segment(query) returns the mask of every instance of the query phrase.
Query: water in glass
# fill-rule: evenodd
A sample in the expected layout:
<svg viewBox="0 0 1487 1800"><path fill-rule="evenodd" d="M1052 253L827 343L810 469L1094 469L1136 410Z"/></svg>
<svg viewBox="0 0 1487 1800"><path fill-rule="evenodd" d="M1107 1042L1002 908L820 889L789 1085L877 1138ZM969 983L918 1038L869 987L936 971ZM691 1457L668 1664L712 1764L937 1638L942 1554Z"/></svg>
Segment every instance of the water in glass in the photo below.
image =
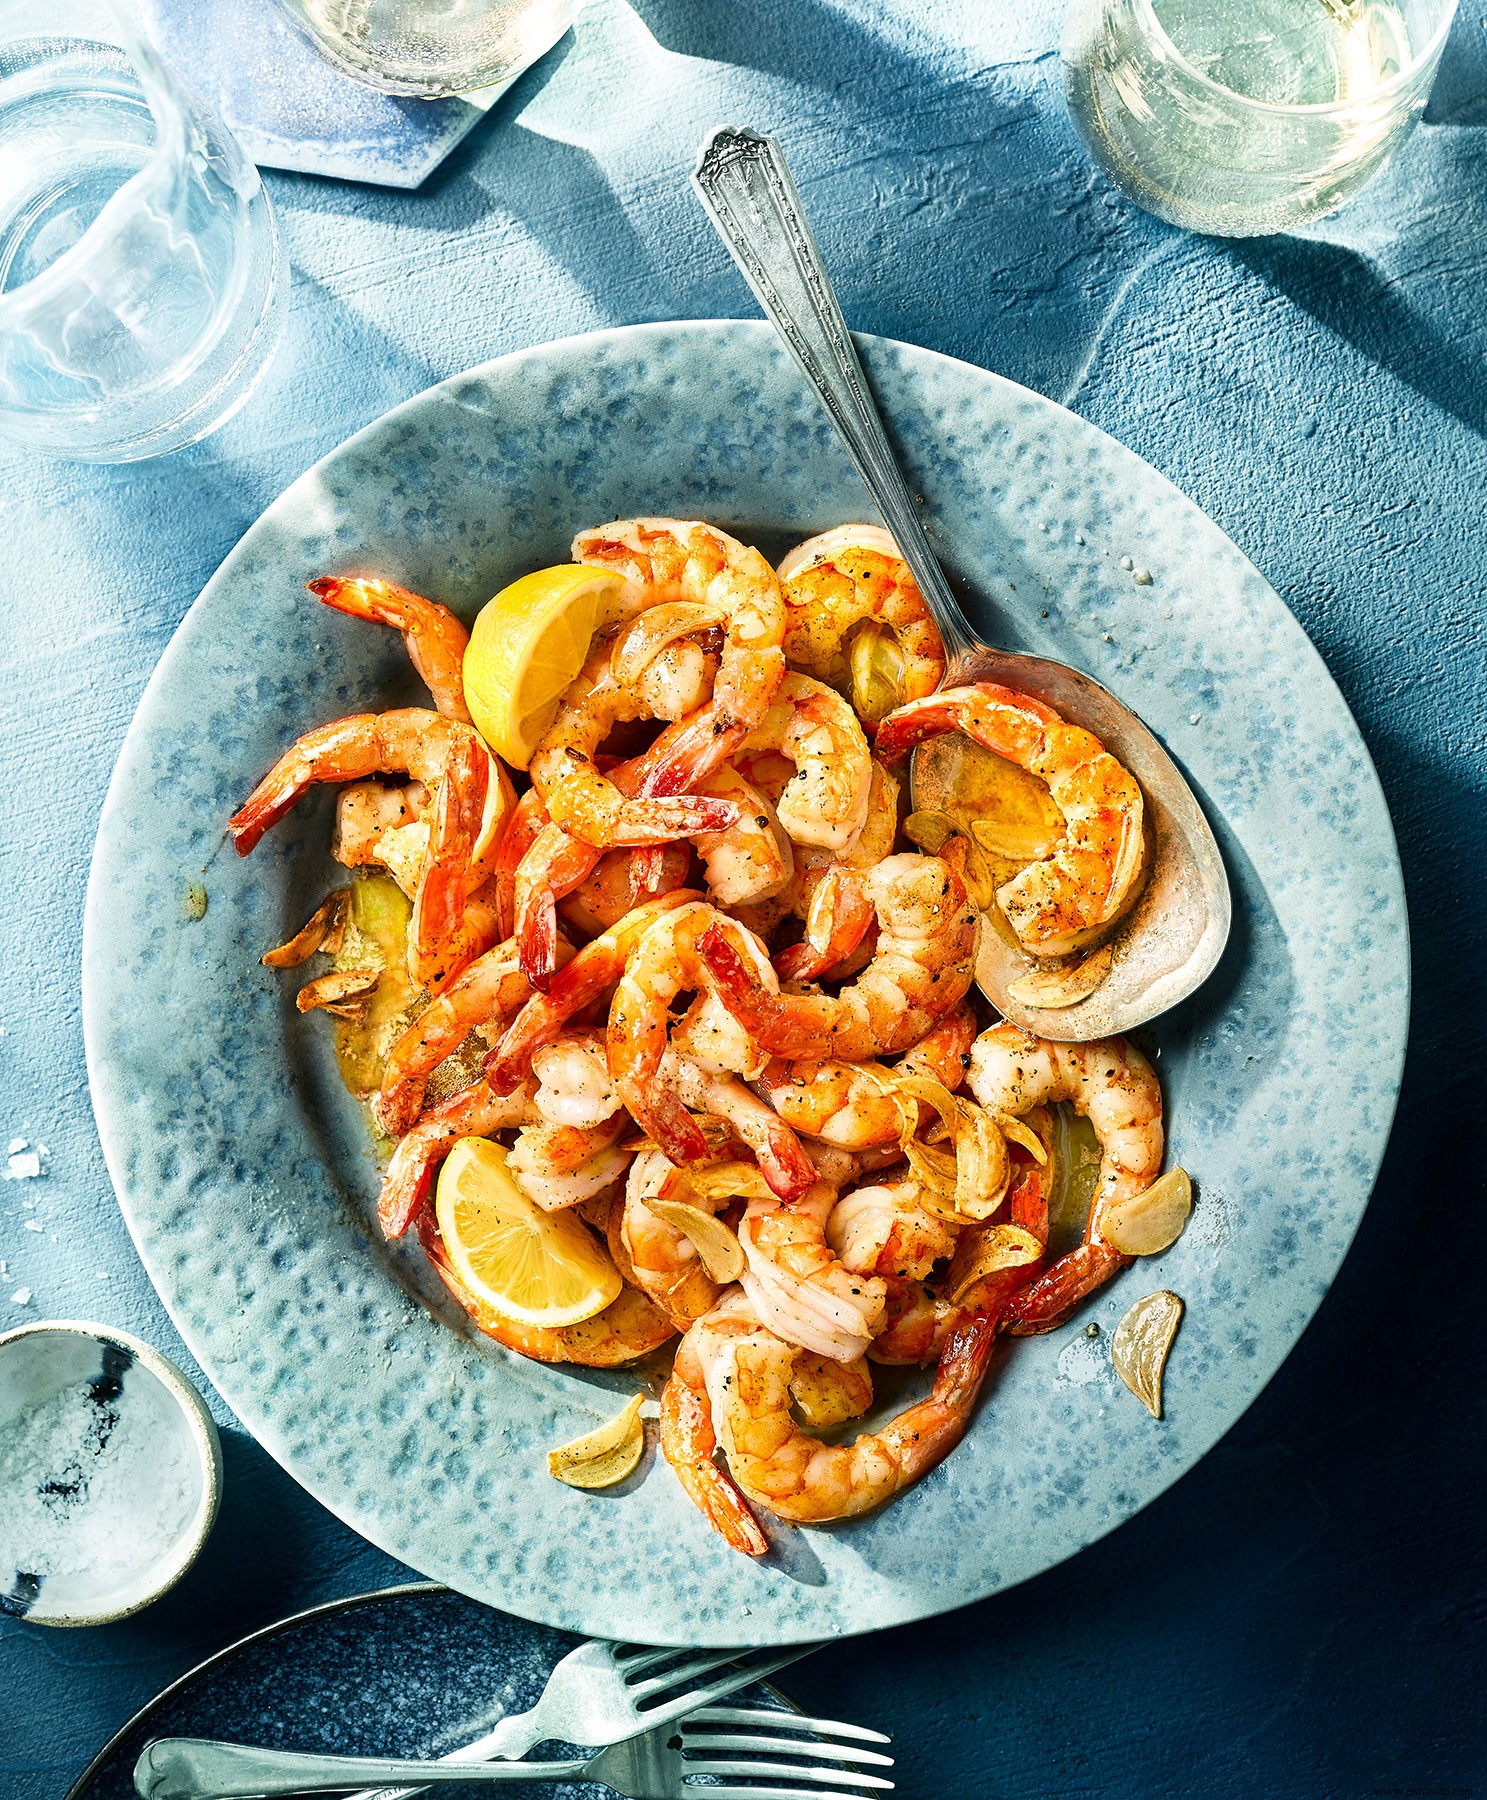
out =
<svg viewBox="0 0 1487 1800"><path fill-rule="evenodd" d="M215 427L246 398L271 352L277 334L282 284L277 242L259 177L217 120L181 98L148 50L86 38L35 36L0 42L0 429L24 443L97 460L126 460L178 447Z"/></svg>
<svg viewBox="0 0 1487 1800"><path fill-rule="evenodd" d="M1194 229L1238 236L1285 230L1336 208L1374 174L1406 134L1425 105L1454 0L1178 0L1072 0L1062 51L1070 114L1092 152L1119 185L1153 212Z"/></svg>

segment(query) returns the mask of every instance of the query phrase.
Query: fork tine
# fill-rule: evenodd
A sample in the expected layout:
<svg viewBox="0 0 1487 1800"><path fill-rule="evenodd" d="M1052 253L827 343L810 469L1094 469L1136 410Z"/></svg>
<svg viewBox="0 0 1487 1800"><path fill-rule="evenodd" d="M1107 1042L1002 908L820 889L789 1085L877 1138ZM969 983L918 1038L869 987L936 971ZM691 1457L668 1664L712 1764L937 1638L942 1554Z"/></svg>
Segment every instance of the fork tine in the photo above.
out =
<svg viewBox="0 0 1487 1800"><path fill-rule="evenodd" d="M715 1755L740 1752L768 1752L781 1753L807 1761L839 1762L886 1767L893 1767L894 1757L848 1745L797 1742L777 1735L717 1735L691 1736L685 1733L685 1726L684 1722L684 1750L689 1766L698 1754Z"/></svg>
<svg viewBox="0 0 1487 1800"><path fill-rule="evenodd" d="M882 1790L892 1790L896 1783L884 1777L856 1770L846 1771L839 1768L817 1768L795 1762L737 1761L688 1758L684 1765L684 1775L707 1775L723 1777L794 1777L799 1780L818 1784L835 1783L847 1780L856 1786Z"/></svg>
<svg viewBox="0 0 1487 1800"><path fill-rule="evenodd" d="M720 1706L698 1710L684 1721L682 1729L687 1732L700 1725L742 1725L756 1727L766 1725L781 1730L808 1733L818 1736L839 1737L889 1745L891 1739L887 1734L845 1722L809 1718L795 1713L768 1711L758 1708Z"/></svg>
<svg viewBox="0 0 1487 1800"><path fill-rule="evenodd" d="M712 1700L722 1698L744 1686L764 1679L810 1653L816 1646L806 1645L775 1652L757 1661L751 1660L753 1652L733 1652L729 1658L730 1665L720 1673L715 1680L685 1695L679 1695L666 1703L677 1712L695 1716L696 1709L703 1708Z"/></svg>
<svg viewBox="0 0 1487 1800"><path fill-rule="evenodd" d="M732 1662L732 1657L715 1653L699 1654L694 1652L678 1665L643 1679L633 1680L627 1675L626 1684L635 1703L697 1681L711 1674L721 1666Z"/></svg>
<svg viewBox="0 0 1487 1800"><path fill-rule="evenodd" d="M738 1787L720 1785L698 1789L698 1800L865 1800L862 1791L835 1790L824 1792L817 1788L781 1787L767 1788L750 1786Z"/></svg>
<svg viewBox="0 0 1487 1800"><path fill-rule="evenodd" d="M611 1659L628 1681L631 1676L639 1675L670 1660L699 1654L695 1647L679 1646L659 1647L635 1646L624 1655L616 1646ZM729 1660L737 1653L729 1650L710 1653L714 1662L719 1663Z"/></svg>

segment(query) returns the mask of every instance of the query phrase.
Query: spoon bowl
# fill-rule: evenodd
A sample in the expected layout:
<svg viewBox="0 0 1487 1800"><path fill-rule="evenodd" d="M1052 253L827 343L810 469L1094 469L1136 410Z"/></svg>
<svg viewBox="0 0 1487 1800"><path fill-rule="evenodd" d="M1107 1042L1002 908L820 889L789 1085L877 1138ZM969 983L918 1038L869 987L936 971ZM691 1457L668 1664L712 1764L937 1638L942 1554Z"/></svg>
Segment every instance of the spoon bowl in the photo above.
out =
<svg viewBox="0 0 1487 1800"><path fill-rule="evenodd" d="M1034 1004L1023 989L1030 976L1053 965L1020 949L994 899L983 919L975 978L1002 1015L1042 1037L1081 1042L1135 1028L1166 1011L1201 985L1220 959L1231 924L1231 895L1218 846L1187 781L1138 716L1087 675L1044 657L1000 651L982 642L970 629L938 563L891 448L778 141L747 129L722 127L705 140L693 181L703 206L824 409L906 561L941 633L947 661L942 689L990 681L1032 696L1095 735L1140 784L1145 804L1147 874L1136 900L1096 948L1109 970L1092 990L1071 1004ZM915 811L956 812L945 737L920 745L911 763L911 792Z"/></svg>

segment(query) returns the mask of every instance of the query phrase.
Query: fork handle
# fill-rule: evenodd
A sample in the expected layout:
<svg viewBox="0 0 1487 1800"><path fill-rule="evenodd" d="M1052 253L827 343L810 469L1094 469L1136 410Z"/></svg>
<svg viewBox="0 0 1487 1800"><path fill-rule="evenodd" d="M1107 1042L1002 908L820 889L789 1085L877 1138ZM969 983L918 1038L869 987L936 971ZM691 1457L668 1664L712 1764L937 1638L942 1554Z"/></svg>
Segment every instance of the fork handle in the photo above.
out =
<svg viewBox="0 0 1487 1800"><path fill-rule="evenodd" d="M821 403L908 564L938 626L950 664L983 647L968 628L929 541L885 433L851 337L778 141L745 128L723 127L712 132L703 147L692 181L712 222Z"/></svg>
<svg viewBox="0 0 1487 1800"><path fill-rule="evenodd" d="M135 1788L143 1800L263 1800L309 1793L342 1792L376 1785L397 1784L430 1787L444 1784L574 1780L583 1776L589 1760L477 1763L306 1754L238 1745L206 1739L176 1737L156 1740L145 1748L134 1769Z"/></svg>

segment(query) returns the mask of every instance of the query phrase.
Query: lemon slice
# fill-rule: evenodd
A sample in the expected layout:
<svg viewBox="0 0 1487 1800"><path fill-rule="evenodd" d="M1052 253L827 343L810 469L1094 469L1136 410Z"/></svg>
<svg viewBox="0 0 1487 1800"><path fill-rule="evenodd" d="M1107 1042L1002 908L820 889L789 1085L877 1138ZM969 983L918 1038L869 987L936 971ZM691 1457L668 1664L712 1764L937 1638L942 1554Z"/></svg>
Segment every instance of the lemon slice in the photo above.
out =
<svg viewBox="0 0 1487 1800"><path fill-rule="evenodd" d="M581 670L595 632L605 622L624 588L624 578L614 572L577 565L562 565L529 573L509 585L487 603L475 621L462 663L465 698L477 729L497 755L524 770L555 714L562 695Z"/></svg>
<svg viewBox="0 0 1487 1800"><path fill-rule="evenodd" d="M591 1318L611 1304L621 1292L623 1281L604 1249L576 1216L568 1212L544 1213L523 1194L508 1171L508 1152L501 1146L480 1138L460 1138L439 1173L434 1210L449 1260L470 1291L507 1318L539 1328L560 1329Z"/></svg>

